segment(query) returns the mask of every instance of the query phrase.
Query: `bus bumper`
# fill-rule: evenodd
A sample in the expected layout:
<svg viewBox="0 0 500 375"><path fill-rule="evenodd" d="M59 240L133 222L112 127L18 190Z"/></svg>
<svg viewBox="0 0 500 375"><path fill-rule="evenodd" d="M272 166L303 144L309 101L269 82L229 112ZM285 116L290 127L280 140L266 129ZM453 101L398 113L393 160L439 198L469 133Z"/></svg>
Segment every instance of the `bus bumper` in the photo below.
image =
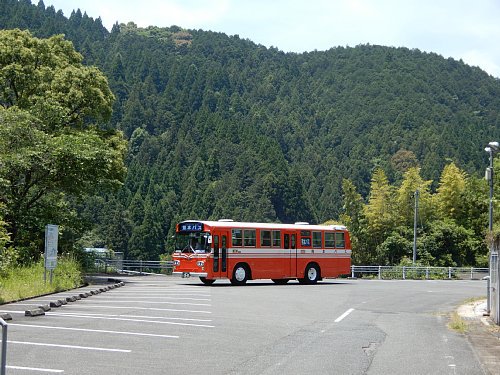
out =
<svg viewBox="0 0 500 375"><path fill-rule="evenodd" d="M177 276L181 276L182 278L197 277L207 277L208 274L205 272L175 272L175 270L172 274Z"/></svg>

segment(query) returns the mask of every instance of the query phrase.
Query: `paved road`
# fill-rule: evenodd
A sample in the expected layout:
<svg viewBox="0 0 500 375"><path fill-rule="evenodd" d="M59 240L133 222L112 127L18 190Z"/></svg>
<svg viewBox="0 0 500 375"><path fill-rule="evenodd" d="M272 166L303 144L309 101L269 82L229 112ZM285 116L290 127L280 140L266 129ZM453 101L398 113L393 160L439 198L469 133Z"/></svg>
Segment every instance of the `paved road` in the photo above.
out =
<svg viewBox="0 0 500 375"><path fill-rule="evenodd" d="M447 314L467 298L483 296L487 287L483 281L424 281L332 280L310 286L293 283L280 287L270 281L252 282L243 287L234 287L225 282L217 282L211 287L204 286L195 279L184 280L171 277L122 277L125 286L54 309L39 317L24 317L25 309L75 294L76 291L0 306L0 312L9 311L14 318L9 326L8 375L45 373L88 374L300 374L486 374L465 337L446 328Z"/></svg>

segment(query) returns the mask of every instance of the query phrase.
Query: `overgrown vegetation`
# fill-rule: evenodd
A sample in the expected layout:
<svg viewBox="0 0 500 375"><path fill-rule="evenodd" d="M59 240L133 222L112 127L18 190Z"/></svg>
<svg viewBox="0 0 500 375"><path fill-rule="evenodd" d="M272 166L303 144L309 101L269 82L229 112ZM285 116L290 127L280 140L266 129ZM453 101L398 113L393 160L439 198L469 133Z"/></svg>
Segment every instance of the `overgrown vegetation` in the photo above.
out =
<svg viewBox="0 0 500 375"><path fill-rule="evenodd" d="M462 334L466 333L468 329L468 325L464 319L456 312L452 312L448 326L449 328L457 332Z"/></svg>
<svg viewBox="0 0 500 375"><path fill-rule="evenodd" d="M52 284L50 284L49 274L47 271L47 279L44 283L44 266L43 261L39 261L28 266L15 266L7 269L0 273L0 303L4 303L12 301L55 292L72 289L81 286L83 282L81 269L79 263L71 257L59 257L57 266L53 272Z"/></svg>

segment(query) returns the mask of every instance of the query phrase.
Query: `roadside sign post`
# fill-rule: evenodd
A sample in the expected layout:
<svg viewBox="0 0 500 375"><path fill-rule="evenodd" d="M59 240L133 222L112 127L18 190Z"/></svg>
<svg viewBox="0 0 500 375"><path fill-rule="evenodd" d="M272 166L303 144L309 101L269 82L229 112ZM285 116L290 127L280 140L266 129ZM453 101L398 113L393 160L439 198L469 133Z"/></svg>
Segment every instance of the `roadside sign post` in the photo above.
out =
<svg viewBox="0 0 500 375"><path fill-rule="evenodd" d="M58 225L47 224L45 228L45 250L44 257L45 261L44 282L46 282L46 275L48 269L50 272L50 282L52 285L53 271L57 265L57 259L58 237Z"/></svg>

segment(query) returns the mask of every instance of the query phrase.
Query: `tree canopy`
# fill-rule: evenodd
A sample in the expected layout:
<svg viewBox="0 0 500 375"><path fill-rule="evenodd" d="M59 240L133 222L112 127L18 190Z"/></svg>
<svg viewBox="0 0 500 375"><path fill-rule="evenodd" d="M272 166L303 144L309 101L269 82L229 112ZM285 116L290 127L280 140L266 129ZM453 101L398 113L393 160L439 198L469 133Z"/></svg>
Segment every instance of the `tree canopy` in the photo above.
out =
<svg viewBox="0 0 500 375"><path fill-rule="evenodd" d="M26 246L38 241L44 226L53 220L71 229L74 214L68 203L68 199L80 198L88 194L109 190L120 186L125 176L124 158L126 150L126 143L118 131L99 129L98 124L110 118L114 97L108 86L106 77L96 68L82 65L82 56L75 51L71 43L59 35L46 39L35 38L28 31L12 30L0 30L0 153L1 201L6 207L5 220L14 246Z"/></svg>

